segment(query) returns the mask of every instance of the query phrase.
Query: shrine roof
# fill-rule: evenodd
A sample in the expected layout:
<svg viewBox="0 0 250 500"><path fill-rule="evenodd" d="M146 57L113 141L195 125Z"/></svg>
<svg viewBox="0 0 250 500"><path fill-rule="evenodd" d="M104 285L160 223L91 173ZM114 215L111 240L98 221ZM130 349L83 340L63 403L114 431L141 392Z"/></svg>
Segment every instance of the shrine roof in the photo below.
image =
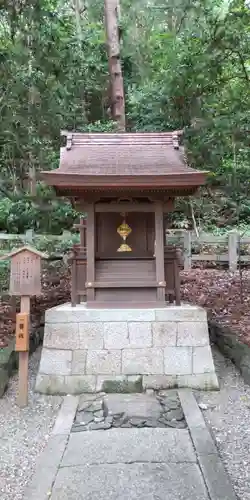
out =
<svg viewBox="0 0 250 500"><path fill-rule="evenodd" d="M157 183L157 179L168 181L172 178L172 186L178 175L190 185L190 181L198 186L205 183L206 173L197 171L189 167L186 162L183 149L179 145L177 132L144 133L80 133L62 132L61 135L66 136L66 145L60 149L60 163L58 169L48 172L43 172L43 178L47 183L56 187L69 185L92 186L105 179L105 185L122 185L125 178L127 186L137 178L137 182L144 179L148 183L150 177Z"/></svg>

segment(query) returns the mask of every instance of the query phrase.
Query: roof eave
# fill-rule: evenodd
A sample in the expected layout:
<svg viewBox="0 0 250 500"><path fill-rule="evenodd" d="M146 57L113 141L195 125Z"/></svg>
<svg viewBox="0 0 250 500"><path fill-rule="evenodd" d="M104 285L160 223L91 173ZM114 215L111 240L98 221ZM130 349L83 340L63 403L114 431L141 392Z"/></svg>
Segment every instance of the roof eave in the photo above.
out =
<svg viewBox="0 0 250 500"><path fill-rule="evenodd" d="M206 183L208 172L193 170L195 171L163 175L134 175L128 176L102 175L104 176L96 175L97 176L90 175L68 174L62 173L58 171L42 172L41 177L47 184L56 188L65 187L91 189L95 188L116 187L130 187L151 188L178 187L185 186L189 187L193 186L198 188Z"/></svg>

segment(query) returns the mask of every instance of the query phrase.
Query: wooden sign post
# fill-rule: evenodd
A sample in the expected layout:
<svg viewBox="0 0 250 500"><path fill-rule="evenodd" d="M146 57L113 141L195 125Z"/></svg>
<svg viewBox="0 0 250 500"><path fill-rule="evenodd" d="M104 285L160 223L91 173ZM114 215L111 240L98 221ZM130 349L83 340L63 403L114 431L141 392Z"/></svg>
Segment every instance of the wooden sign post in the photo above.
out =
<svg viewBox="0 0 250 500"><path fill-rule="evenodd" d="M21 303L20 306L20 312L16 316L16 344L15 348L19 355L19 372L18 395L17 401L20 408L28 405L28 372L29 350L29 334L30 312L30 297L41 293L41 259L48 256L30 247L25 246L10 253L0 258L0 260L11 259L10 286L9 292L11 295L20 296Z"/></svg>

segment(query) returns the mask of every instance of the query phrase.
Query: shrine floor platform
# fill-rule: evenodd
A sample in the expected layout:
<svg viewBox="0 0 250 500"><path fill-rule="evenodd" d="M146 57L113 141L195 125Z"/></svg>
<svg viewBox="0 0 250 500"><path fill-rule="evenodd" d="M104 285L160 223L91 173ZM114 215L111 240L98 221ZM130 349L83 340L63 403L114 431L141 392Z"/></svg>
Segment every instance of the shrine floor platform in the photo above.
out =
<svg viewBox="0 0 250 500"><path fill-rule="evenodd" d="M218 384L209 339L206 311L199 307L184 304L180 306L168 306L160 308L138 309L121 309L87 308L85 304L80 304L73 308L69 303L47 310L45 317L45 332L41 360L36 383L36 391L47 394L79 394L85 392L140 392L151 388L157 390L178 387L188 387L198 389L218 389Z"/></svg>

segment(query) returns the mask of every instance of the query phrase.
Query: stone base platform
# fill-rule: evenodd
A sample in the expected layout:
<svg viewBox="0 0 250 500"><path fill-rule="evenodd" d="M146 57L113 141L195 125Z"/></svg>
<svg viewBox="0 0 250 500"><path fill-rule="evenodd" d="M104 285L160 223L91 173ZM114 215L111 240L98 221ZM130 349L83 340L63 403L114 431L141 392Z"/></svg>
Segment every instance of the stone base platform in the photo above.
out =
<svg viewBox="0 0 250 500"><path fill-rule="evenodd" d="M83 304L72 307L69 303L47 310L45 318L45 334L39 371L36 382L36 391L47 394L72 394L101 392L139 392L149 388L157 390L178 387L188 387L198 389L219 389L210 346L206 312L202 308L190 305L172 306L150 309L89 309Z"/></svg>

